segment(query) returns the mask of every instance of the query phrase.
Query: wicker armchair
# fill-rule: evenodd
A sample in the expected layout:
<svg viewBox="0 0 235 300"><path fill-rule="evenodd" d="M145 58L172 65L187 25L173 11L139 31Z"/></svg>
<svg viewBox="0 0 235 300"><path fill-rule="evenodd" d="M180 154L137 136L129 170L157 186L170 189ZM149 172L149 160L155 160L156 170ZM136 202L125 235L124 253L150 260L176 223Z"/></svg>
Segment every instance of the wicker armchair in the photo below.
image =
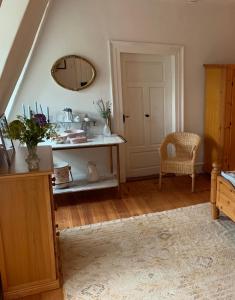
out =
<svg viewBox="0 0 235 300"><path fill-rule="evenodd" d="M161 189L162 183L162 175L167 173L182 174L189 174L192 178L192 192L194 192L195 180L195 161L199 146L200 142L200 138L197 134L184 132L175 132L166 136L160 147L160 164L159 185L159 189Z"/></svg>

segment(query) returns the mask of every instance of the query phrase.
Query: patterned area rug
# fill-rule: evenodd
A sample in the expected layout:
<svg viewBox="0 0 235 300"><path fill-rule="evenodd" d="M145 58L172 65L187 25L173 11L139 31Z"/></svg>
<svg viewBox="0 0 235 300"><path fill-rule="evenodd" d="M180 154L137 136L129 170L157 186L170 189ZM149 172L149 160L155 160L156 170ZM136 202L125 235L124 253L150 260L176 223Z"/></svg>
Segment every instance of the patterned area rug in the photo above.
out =
<svg viewBox="0 0 235 300"><path fill-rule="evenodd" d="M221 300L235 299L235 224L226 217L222 217L217 221L211 220L209 203L136 217L69 229L61 230L61 243L65 298L69 300L160 300L168 299L173 300L207 299Z"/></svg>

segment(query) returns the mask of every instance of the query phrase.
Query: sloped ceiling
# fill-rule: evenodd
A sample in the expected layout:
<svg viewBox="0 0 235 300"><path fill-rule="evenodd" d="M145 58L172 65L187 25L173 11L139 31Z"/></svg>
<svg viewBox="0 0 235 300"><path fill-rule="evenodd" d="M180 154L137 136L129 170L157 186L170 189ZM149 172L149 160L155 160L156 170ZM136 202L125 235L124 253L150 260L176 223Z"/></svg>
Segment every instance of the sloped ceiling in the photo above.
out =
<svg viewBox="0 0 235 300"><path fill-rule="evenodd" d="M216 5L220 5L224 6L231 5L235 6L235 0L156 0L156 2L166 2L174 4L183 4L204 5L204 4L208 5L208 4L212 6Z"/></svg>
<svg viewBox="0 0 235 300"><path fill-rule="evenodd" d="M213 5L215 4L228 5L235 4L235 1L233 0L179 0L177 1L188 3L186 2L190 3L205 4L209 4Z"/></svg>
<svg viewBox="0 0 235 300"><path fill-rule="evenodd" d="M22 19L20 23L13 42L8 52L7 58L0 75L0 114L2 114L5 110L8 102L16 84L29 53L33 43L36 34L45 10L50 0L29 0Z"/></svg>

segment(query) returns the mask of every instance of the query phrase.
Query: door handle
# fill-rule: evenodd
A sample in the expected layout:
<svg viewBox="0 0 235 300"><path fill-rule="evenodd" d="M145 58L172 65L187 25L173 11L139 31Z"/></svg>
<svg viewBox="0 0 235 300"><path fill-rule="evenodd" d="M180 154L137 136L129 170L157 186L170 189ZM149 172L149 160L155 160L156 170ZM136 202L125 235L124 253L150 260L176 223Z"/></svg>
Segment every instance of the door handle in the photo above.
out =
<svg viewBox="0 0 235 300"><path fill-rule="evenodd" d="M123 123L125 123L126 118L129 118L131 116L123 114Z"/></svg>
<svg viewBox="0 0 235 300"><path fill-rule="evenodd" d="M149 114L145 114L145 117L150 117L150 115Z"/></svg>

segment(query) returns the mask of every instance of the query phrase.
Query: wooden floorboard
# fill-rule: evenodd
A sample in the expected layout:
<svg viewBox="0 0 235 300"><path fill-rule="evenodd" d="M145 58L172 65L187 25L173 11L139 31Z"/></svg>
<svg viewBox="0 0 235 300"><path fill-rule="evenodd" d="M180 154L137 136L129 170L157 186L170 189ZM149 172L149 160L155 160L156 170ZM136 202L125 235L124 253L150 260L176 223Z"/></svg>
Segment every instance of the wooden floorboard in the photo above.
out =
<svg viewBox="0 0 235 300"><path fill-rule="evenodd" d="M133 216L154 212L167 210L207 202L209 201L210 185L210 177L207 175L199 175L196 179L196 188L195 193L191 193L191 178L187 176L179 176L165 177L163 180L163 186L162 191L158 191L158 178L138 181L132 181L122 184L122 195L120 199L117 194L115 189L103 190L92 192L88 192L58 195L54 198L58 207L56 213L56 222L61 229L71 227L78 226Z"/></svg>
<svg viewBox="0 0 235 300"><path fill-rule="evenodd" d="M63 291L61 287L60 289L58 289L51 291L36 295L28 296L23 298L17 299L20 300L64 300Z"/></svg>
<svg viewBox="0 0 235 300"><path fill-rule="evenodd" d="M191 193L191 178L186 176L168 177L164 178L162 191L158 191L158 180L154 179L131 181L122 185L122 197L119 198L115 190L103 190L94 192L59 195L54 198L57 204L56 221L60 229L94 223L121 218L125 218L129 217L154 212L161 211L203 203L209 201L210 187L210 177L206 175L198 175L196 181L196 189L195 193ZM63 295L62 288L54 291L49 292L38 295L22 298L22 300L63 300Z"/></svg>

